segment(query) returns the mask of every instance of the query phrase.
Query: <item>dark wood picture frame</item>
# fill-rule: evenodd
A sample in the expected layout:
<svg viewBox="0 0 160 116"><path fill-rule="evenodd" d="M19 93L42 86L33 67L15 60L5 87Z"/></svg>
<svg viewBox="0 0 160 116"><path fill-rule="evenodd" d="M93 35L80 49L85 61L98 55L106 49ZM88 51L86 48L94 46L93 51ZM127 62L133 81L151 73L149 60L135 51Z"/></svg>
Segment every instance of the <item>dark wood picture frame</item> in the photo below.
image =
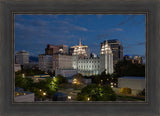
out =
<svg viewBox="0 0 160 116"><path fill-rule="evenodd" d="M160 24L160 13L159 15L160 8L160 4L158 0L153 1L151 0L140 0L142 1L134 0L108 0L94 0L90 1L80 0L21 0L0 0L0 63L0 115L3 116L7 115L8 116L13 115L26 116L30 115L41 116L46 116L50 115L57 116L82 116L80 115L86 116L90 115L97 116L115 116L119 115L128 116L142 116L140 115L149 116L159 116L160 110L160 103L159 99L160 95L159 89L160 85L160 79L159 77L160 73L159 69L160 69L159 61L160 55L160 50L159 46L160 40L159 38L160 34L159 30ZM13 103L13 96L14 64L14 13L19 13L23 14L27 13L44 14L100 14L146 14L147 18L146 23L146 75L147 79L146 83L147 87L146 92L147 93L145 102L91 102L67 103L63 102L49 103L23 103L17 104Z"/></svg>

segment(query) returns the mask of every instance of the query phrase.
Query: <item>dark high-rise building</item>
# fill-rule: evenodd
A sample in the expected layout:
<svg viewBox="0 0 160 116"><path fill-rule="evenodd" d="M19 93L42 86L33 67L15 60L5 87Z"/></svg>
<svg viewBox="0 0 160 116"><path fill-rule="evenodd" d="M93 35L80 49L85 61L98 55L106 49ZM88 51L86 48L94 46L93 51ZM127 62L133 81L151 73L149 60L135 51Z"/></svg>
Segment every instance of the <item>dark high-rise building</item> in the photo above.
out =
<svg viewBox="0 0 160 116"><path fill-rule="evenodd" d="M45 54L48 55L61 54L68 54L68 46L66 45L52 45L48 44L46 49L45 50Z"/></svg>
<svg viewBox="0 0 160 116"><path fill-rule="evenodd" d="M110 47L112 51L113 55L113 64L116 64L119 60L123 60L123 47L120 41L116 39L112 39L114 40L107 40L101 43L109 42L108 43L108 44Z"/></svg>

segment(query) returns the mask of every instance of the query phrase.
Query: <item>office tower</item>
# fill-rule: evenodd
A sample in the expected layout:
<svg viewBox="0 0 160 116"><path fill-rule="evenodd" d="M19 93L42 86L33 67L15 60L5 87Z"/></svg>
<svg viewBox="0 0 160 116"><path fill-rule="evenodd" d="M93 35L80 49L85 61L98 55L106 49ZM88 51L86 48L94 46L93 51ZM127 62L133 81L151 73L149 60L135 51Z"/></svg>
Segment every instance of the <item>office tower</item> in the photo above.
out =
<svg viewBox="0 0 160 116"><path fill-rule="evenodd" d="M53 56L52 55L40 54L39 57L39 69L43 71L47 71L45 72L49 71L53 72Z"/></svg>
<svg viewBox="0 0 160 116"><path fill-rule="evenodd" d="M47 55L60 54L68 54L68 46L66 45L51 45L49 44L48 44L46 49L45 47L45 54Z"/></svg>
<svg viewBox="0 0 160 116"><path fill-rule="evenodd" d="M29 53L23 50L21 51L16 52L16 64L20 64L23 65L29 63Z"/></svg>

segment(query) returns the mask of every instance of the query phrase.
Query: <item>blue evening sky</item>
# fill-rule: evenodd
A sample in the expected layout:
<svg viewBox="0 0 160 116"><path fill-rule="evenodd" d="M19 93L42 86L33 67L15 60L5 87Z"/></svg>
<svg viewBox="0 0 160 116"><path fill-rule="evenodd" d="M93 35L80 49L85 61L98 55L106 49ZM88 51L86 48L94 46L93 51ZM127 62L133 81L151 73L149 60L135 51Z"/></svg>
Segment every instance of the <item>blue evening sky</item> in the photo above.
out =
<svg viewBox="0 0 160 116"><path fill-rule="evenodd" d="M88 15L82 15L78 14L68 15L58 15L52 14L48 15L28 14L23 15L21 14L16 14L15 17L15 51L25 50L28 51L31 56L39 56L37 55L45 53L45 49L47 44L60 45L65 44L63 45L73 46L78 44L80 37L83 45L89 45L91 52L95 53L99 56L100 48L100 43L105 40L116 39L120 40L124 48L124 55L128 54L133 55L140 55L145 56L145 15L139 15L141 14L133 15L127 15L113 14L115 15L104 14L94 15L96 14Z"/></svg>

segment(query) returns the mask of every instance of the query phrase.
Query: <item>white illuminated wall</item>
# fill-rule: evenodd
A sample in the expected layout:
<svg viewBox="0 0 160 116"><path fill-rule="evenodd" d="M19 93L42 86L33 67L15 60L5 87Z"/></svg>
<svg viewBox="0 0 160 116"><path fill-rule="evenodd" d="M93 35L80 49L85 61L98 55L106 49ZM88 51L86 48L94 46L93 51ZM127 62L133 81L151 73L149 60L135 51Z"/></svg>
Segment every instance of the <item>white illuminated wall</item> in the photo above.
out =
<svg viewBox="0 0 160 116"><path fill-rule="evenodd" d="M78 69L78 73L82 73L80 74L84 75L88 76L101 74L105 69L106 71L106 75L107 73L112 74L113 72L113 54L111 49L107 42L106 42L101 45L100 59L99 57L93 58L78 58L78 55L73 56L73 63L72 65L73 69Z"/></svg>

